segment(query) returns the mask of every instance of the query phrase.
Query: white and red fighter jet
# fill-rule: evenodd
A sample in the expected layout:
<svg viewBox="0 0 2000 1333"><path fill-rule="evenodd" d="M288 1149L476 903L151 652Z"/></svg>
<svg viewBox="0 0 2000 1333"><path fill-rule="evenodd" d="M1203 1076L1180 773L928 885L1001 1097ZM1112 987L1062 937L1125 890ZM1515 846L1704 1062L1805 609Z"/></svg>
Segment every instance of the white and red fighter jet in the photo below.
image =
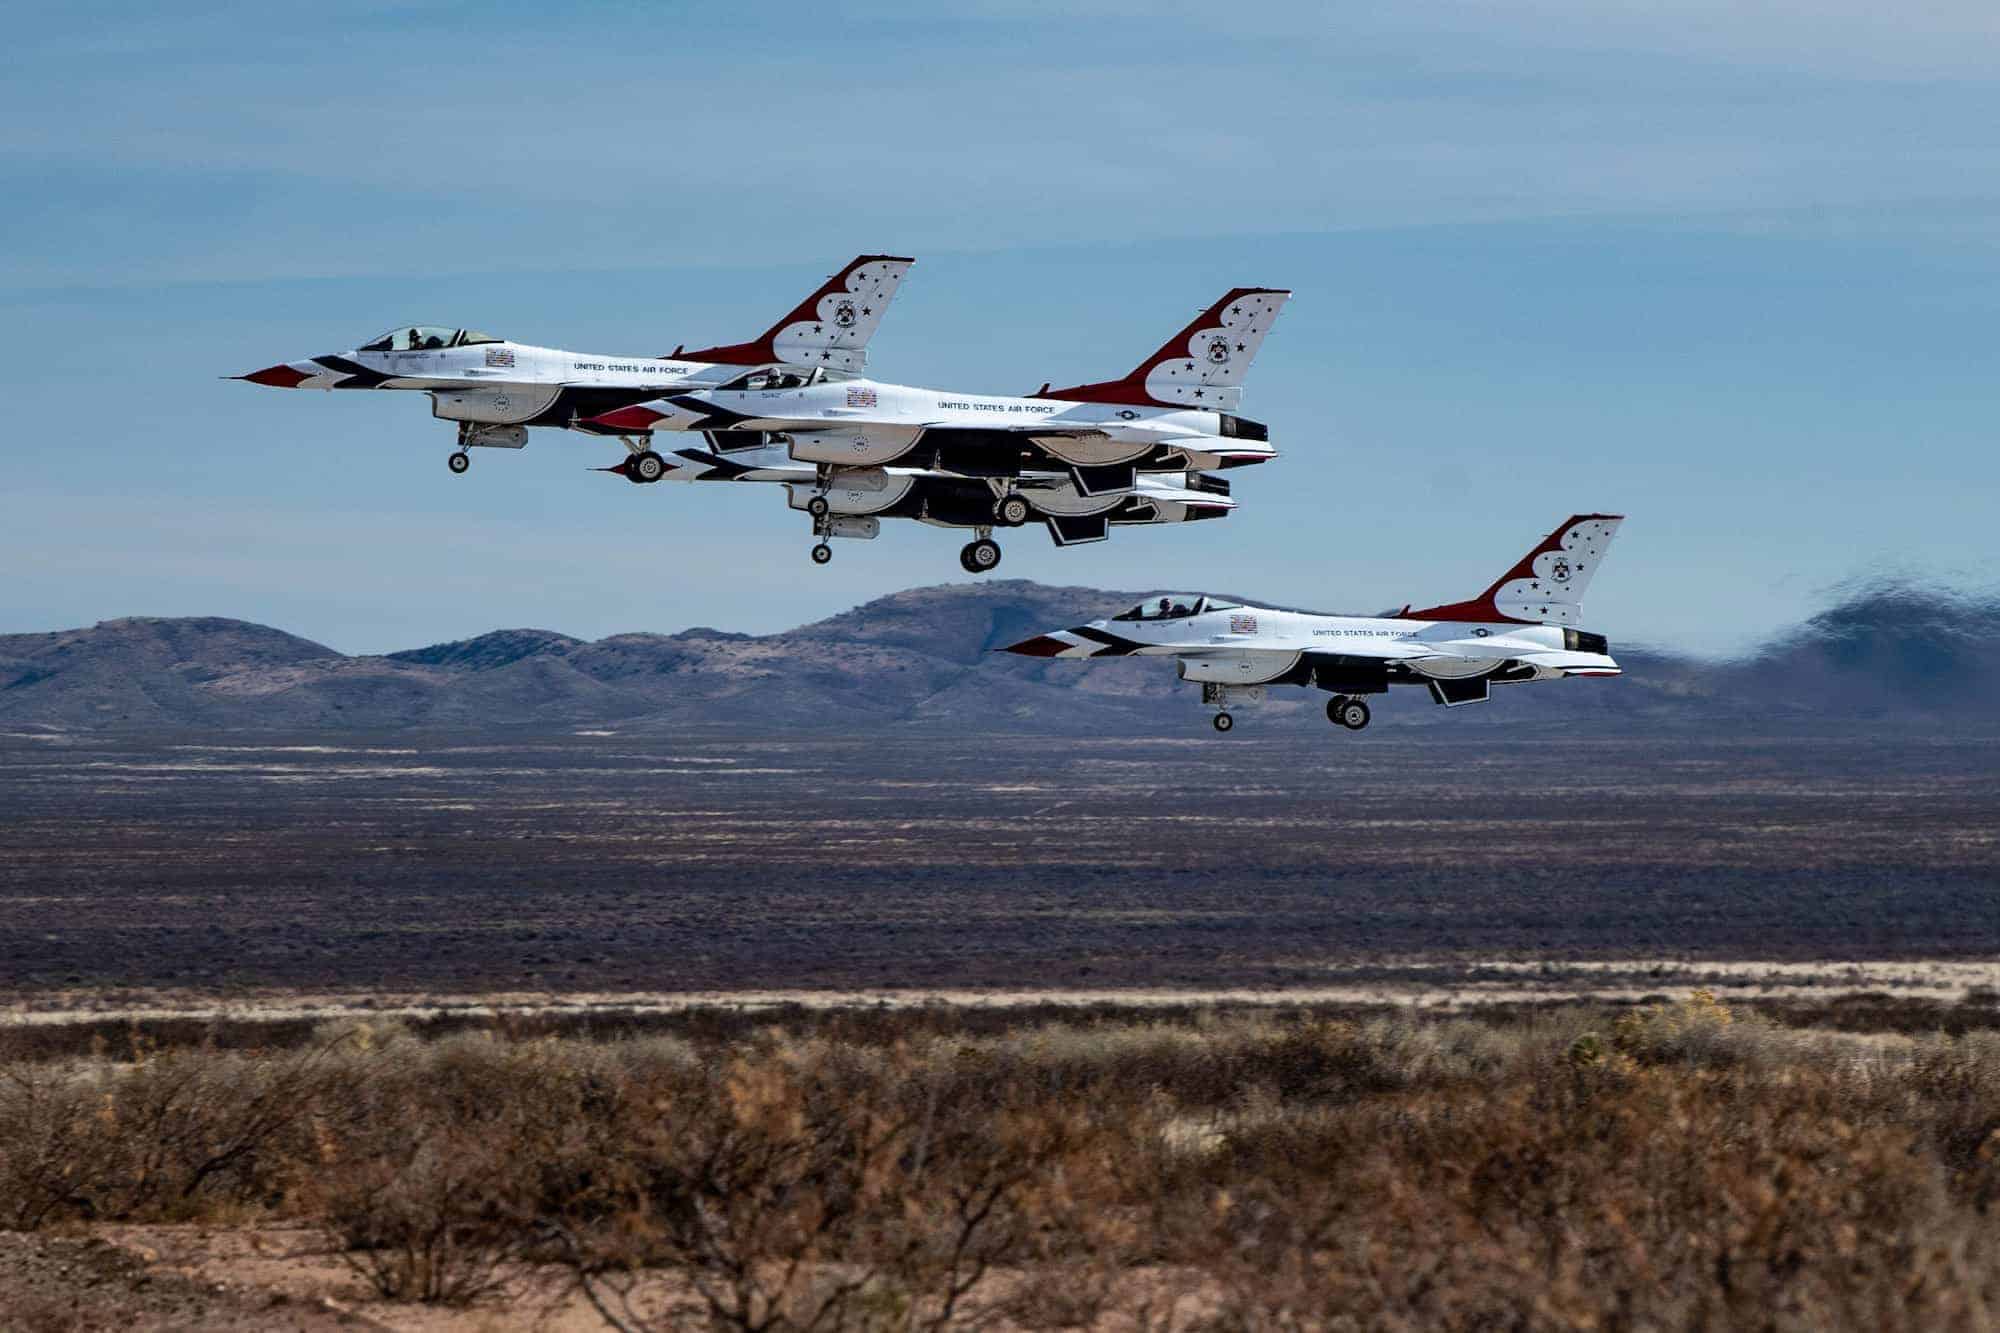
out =
<svg viewBox="0 0 2000 1333"><path fill-rule="evenodd" d="M844 517L875 515L917 518L976 532L960 559L969 573L990 571L1001 558L991 530L1041 520L1058 546L1103 540L1117 523L1173 521L1157 502L1170 494L1191 501L1190 517L1219 516L1228 504L1199 502L1228 495L1228 483L1201 474L1265 461L1275 456L1265 425L1237 415L1243 379L1290 292L1266 288L1236 288L1217 301L1124 377L1016 398L894 385L847 374L761 368L723 385L692 388L597 415L578 428L623 436L636 458L639 439L669 432L702 433L708 448L679 450L670 478L712 480L731 468L743 479L785 481L814 522L816 563L830 559L829 537L865 535ZM648 482L629 459L610 470Z"/></svg>
<svg viewBox="0 0 2000 1333"><path fill-rule="evenodd" d="M1181 679L1202 684L1204 703L1216 706L1213 727L1224 733L1233 727L1230 704L1260 702L1268 684L1312 686L1332 693L1326 712L1334 724L1358 731L1368 725L1371 711L1361 695L1385 693L1392 684L1424 685L1438 705L1455 706L1486 701L1492 684L1621 674L1604 637L1578 628L1583 596L1623 517L1588 513L1568 519L1482 594L1472 600L1369 617L1321 615L1263 608L1199 595L1165 596L1139 605L1116 617L1030 638L1004 650L1026 656L1093 659L1144 655L1174 656Z"/></svg>
<svg viewBox="0 0 2000 1333"><path fill-rule="evenodd" d="M742 379L748 369L783 369L802 380L832 372L849 374L866 366L866 347L913 260L906 256L860 255L757 339L660 357L602 356L518 343L468 329L418 324L402 325L348 352L283 363L233 378L281 388L414 390L431 395L434 416L457 423L457 450L448 458L453 473L469 469L469 447L524 448L530 427L571 427L600 414L669 393L711 388ZM668 470L666 462L642 443L634 443L624 469L638 480L656 480Z"/></svg>

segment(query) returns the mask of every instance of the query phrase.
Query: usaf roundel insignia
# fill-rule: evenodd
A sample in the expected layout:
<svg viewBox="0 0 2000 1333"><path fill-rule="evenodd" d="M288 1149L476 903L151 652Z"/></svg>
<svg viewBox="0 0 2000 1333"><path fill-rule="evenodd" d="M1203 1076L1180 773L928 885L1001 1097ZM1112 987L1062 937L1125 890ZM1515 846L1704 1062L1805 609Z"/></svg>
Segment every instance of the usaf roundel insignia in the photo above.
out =
<svg viewBox="0 0 2000 1333"><path fill-rule="evenodd" d="M1216 364L1226 363L1230 358L1230 346L1227 337L1216 336L1210 339L1207 349L1207 357L1210 362Z"/></svg>
<svg viewBox="0 0 2000 1333"><path fill-rule="evenodd" d="M833 315L833 323L842 328L851 328L857 323L857 313L855 303L851 300L842 300L837 305Z"/></svg>

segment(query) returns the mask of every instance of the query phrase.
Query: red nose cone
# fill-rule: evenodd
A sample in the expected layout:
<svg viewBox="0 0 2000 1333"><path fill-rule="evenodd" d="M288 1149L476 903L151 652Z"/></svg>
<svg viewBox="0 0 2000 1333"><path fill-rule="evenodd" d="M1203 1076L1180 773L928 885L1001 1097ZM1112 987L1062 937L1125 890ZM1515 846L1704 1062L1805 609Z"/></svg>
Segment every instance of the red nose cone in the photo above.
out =
<svg viewBox="0 0 2000 1333"><path fill-rule="evenodd" d="M314 376L285 364L281 364L238 377L246 381L271 387L294 388Z"/></svg>
<svg viewBox="0 0 2000 1333"><path fill-rule="evenodd" d="M1040 635L1007 647L1005 651L1017 654L1036 657L1053 657L1076 645L1044 635Z"/></svg>
<svg viewBox="0 0 2000 1333"><path fill-rule="evenodd" d="M665 415L643 407L633 406L605 413L590 419L590 425L625 431L650 431L654 422L664 419Z"/></svg>

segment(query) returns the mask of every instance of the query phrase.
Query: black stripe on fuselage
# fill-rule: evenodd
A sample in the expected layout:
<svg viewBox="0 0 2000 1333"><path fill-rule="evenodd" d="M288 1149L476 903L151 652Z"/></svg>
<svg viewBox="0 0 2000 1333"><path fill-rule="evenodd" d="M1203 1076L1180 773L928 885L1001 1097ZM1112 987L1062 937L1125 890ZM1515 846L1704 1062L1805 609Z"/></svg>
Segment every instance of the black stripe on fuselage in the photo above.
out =
<svg viewBox="0 0 2000 1333"><path fill-rule="evenodd" d="M591 426L590 419L611 411L656 399L663 395L659 387L622 388L602 386L564 386L546 408L525 424L533 426L572 428L585 433L613 436L629 433L613 428Z"/></svg>
<svg viewBox="0 0 2000 1333"><path fill-rule="evenodd" d="M337 389L363 389L374 388L395 377L375 371L359 363L343 357L329 355L314 357L313 361L331 371L348 377L332 386Z"/></svg>
<svg viewBox="0 0 2000 1333"><path fill-rule="evenodd" d="M1068 628L1067 633L1104 645L1107 650L1093 656L1127 656L1146 645L1086 626Z"/></svg>
<svg viewBox="0 0 2000 1333"><path fill-rule="evenodd" d="M724 430L744 421L756 419L750 415L715 406L691 395L668 396L670 403L689 412L703 414L700 420L693 424L690 429L701 431Z"/></svg>
<svg viewBox="0 0 2000 1333"><path fill-rule="evenodd" d="M704 466L707 470L694 480L704 481L715 480L733 480L757 469L752 468L703 451L688 449L676 451L676 456Z"/></svg>

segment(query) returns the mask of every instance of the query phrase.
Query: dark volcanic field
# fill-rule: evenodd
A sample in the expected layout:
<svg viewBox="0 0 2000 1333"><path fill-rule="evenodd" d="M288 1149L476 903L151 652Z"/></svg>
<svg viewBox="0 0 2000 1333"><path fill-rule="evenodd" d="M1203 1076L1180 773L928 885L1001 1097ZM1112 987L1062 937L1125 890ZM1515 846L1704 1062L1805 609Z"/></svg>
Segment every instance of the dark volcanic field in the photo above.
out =
<svg viewBox="0 0 2000 1333"><path fill-rule="evenodd" d="M1222 986L1324 983L1326 963L1381 964L1386 975L1420 960L1633 958L1831 960L2000 954L2000 748L1990 740L1788 737L1596 739L1577 735L1352 736L1249 721L1228 739L664 739L599 735L485 739L0 737L0 984L14 991L66 986L281 987L462 993L496 989L645 990L821 986Z"/></svg>

